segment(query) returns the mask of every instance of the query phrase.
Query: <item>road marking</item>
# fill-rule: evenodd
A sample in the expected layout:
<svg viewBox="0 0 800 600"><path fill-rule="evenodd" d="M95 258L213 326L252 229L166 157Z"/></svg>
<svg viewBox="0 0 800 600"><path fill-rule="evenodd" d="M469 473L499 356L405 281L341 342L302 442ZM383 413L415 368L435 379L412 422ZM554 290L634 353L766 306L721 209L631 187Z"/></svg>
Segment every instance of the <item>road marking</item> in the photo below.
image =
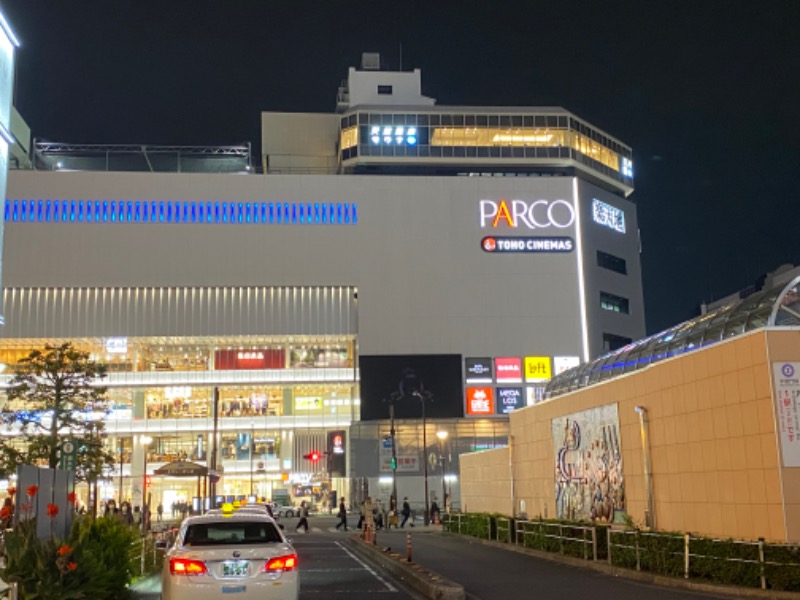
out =
<svg viewBox="0 0 800 600"><path fill-rule="evenodd" d="M346 548L339 542L335 543L347 554L384 585L385 585L388 590L393 592L397 592L398 590L383 578L375 572L372 568L351 552Z"/></svg>

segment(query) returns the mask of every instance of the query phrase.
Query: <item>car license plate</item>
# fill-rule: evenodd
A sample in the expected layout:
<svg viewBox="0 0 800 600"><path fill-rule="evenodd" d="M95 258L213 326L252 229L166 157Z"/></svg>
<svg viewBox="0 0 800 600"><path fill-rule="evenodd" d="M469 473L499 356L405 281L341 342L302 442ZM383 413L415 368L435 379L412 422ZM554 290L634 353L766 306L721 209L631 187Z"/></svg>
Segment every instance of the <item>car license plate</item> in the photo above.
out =
<svg viewBox="0 0 800 600"><path fill-rule="evenodd" d="M248 569L249 561L226 561L222 563L223 569L223 576L230 577L242 577L248 575Z"/></svg>
<svg viewBox="0 0 800 600"><path fill-rule="evenodd" d="M222 593L225 594L241 593L246 591L246 586L243 585L239 586L222 586Z"/></svg>

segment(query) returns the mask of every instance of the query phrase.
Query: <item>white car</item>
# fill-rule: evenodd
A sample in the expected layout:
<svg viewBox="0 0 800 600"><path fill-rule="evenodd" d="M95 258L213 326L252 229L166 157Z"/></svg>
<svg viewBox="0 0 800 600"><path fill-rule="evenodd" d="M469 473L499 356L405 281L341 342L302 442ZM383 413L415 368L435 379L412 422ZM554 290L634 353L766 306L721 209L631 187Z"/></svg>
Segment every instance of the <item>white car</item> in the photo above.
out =
<svg viewBox="0 0 800 600"><path fill-rule="evenodd" d="M162 571L162 600L201 600L227 598L234 600L297 600L299 596L298 558L296 552L273 519L263 514L237 511L231 514L214 514L187 518L183 523L174 544L165 555Z"/></svg>

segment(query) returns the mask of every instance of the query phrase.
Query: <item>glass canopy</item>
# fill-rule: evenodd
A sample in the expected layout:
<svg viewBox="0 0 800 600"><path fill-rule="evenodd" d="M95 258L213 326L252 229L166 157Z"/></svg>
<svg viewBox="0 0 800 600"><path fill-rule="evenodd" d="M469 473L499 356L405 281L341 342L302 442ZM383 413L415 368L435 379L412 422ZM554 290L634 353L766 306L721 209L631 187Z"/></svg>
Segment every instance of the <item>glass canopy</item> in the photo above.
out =
<svg viewBox="0 0 800 600"><path fill-rule="evenodd" d="M548 399L627 373L644 368L655 362L704 347L749 331L765 327L800 327L800 275L786 285L756 292L737 302L722 306L700 316L638 341L634 342L589 362L559 374L550 381L546 387L544 397Z"/></svg>

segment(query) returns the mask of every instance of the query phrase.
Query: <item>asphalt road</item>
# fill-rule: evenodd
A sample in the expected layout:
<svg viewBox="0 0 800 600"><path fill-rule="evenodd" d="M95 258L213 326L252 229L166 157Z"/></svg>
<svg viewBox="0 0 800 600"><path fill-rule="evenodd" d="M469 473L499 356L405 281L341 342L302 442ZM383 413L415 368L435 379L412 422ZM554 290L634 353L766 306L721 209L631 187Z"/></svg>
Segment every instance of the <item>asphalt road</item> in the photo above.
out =
<svg viewBox="0 0 800 600"><path fill-rule="evenodd" d="M407 533L411 533L412 558L414 562L464 586L469 600L528 600L532 598L550 600L574 600L578 598L611 598L619 600L704 600L729 597L656 586L542 559L484 544L466 537L441 533L440 527L417 527L402 530L380 531L377 543L405 556ZM373 567L351 552L345 540L355 532L356 518L350 516L350 531L346 533L335 529L336 517L311 516L310 520L311 530L308 534L294 532L297 519L283 519L287 536L292 539L299 556L302 600L419 600L419 595L406 589L381 570ZM154 578L138 585L137 600L159 600L161 582Z"/></svg>
<svg viewBox="0 0 800 600"><path fill-rule="evenodd" d="M406 533L411 532L412 560L417 563L447 578L462 584L470 600L528 600L532 598L551 600L574 600L578 598L612 598L616 600L705 600L711 598L732 598L651 585L597 572L593 570L574 567L483 544L466 537L441 533L438 528L424 531L419 527L379 532L378 546L391 548L402 555L406 554Z"/></svg>
<svg viewBox="0 0 800 600"><path fill-rule="evenodd" d="M298 554L301 584L300 595L301 600L365 600L379 598L383 600L420 600L419 596L403 588L400 584L384 573L379 572L349 550L344 540L355 531L352 526L348 533L334 529L337 519L333 517L311 517L310 519L311 530L308 534L295 532L296 519L282 519L287 537L291 538ZM160 600L160 576L154 576L139 582L133 587L136 600ZM350 517L353 527L357 520Z"/></svg>

